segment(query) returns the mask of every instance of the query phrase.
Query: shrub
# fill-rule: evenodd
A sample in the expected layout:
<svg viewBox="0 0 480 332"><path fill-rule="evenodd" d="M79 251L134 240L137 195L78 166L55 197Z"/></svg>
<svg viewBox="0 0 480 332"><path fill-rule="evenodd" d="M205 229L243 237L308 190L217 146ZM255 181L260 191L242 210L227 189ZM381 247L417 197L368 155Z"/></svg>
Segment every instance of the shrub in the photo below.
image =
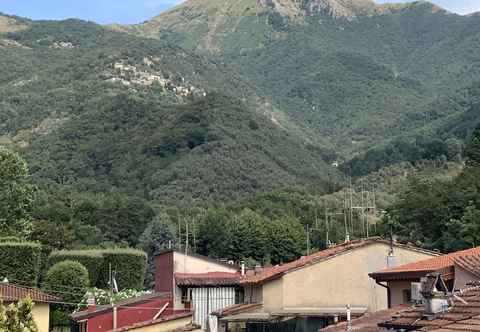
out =
<svg viewBox="0 0 480 332"><path fill-rule="evenodd" d="M66 261L60 262L54 265L47 271L44 282L42 286L43 290L48 293L54 294L62 298L66 303L79 303L90 285L89 277L87 269L81 263L67 260Z"/></svg>
<svg viewBox="0 0 480 332"><path fill-rule="evenodd" d="M85 266L88 271L91 285L96 285L97 283L99 274L104 260L102 252L97 250L75 250L71 251L65 250L60 251L55 251L51 253L48 259L48 267L51 267L56 264L63 261L67 260L76 261L80 263Z"/></svg>
<svg viewBox="0 0 480 332"><path fill-rule="evenodd" d="M52 266L62 261L69 260L80 262L87 268L90 276L91 285L100 288L108 288L110 267L116 274L116 281L120 289L143 289L143 284L146 272L147 260L147 256L143 251L131 249L101 249L95 250L57 251L52 253L49 258L49 262L48 266Z"/></svg>
<svg viewBox="0 0 480 332"><path fill-rule="evenodd" d="M9 281L27 286L36 286L39 280L41 261L41 245L29 242L4 242L0 244L0 278L8 278Z"/></svg>
<svg viewBox="0 0 480 332"><path fill-rule="evenodd" d="M32 311L34 305L31 299L23 299L17 303L13 303L7 306L0 302L0 331L17 332L17 331L28 332L38 332L38 328L33 320Z"/></svg>
<svg viewBox="0 0 480 332"><path fill-rule="evenodd" d="M143 285L147 266L147 257L144 251L130 249L113 249L102 251L104 259L101 275L99 275L100 279L98 281L100 289L108 286L109 276L109 268L116 272L116 279L119 289L136 289L138 290L143 289Z"/></svg>
<svg viewBox="0 0 480 332"><path fill-rule="evenodd" d="M8 236L4 237L0 237L0 243L11 242L22 242L22 241L19 237L11 236Z"/></svg>

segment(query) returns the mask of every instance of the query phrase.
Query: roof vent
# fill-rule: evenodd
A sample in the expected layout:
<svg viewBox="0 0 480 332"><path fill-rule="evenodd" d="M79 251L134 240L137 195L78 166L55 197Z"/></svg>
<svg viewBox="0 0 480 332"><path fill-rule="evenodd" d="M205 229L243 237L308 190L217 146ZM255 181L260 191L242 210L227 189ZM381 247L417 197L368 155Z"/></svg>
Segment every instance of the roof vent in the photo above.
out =
<svg viewBox="0 0 480 332"><path fill-rule="evenodd" d="M421 279L421 290L420 292L424 300L425 306L425 316L429 319L433 317L437 314L446 312L449 308L448 289L440 274L438 272L433 274L429 274L425 277Z"/></svg>

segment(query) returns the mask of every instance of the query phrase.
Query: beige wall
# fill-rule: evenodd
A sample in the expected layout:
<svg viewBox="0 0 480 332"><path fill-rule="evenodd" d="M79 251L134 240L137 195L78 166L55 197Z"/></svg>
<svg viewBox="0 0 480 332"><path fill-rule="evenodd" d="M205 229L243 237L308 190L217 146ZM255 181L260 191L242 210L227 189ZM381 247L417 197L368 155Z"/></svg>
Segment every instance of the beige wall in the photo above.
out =
<svg viewBox="0 0 480 332"><path fill-rule="evenodd" d="M48 332L49 330L49 322L50 316L49 318L50 309L49 304L45 303L35 303L33 308L32 311L32 315L35 322L39 330L39 332Z"/></svg>
<svg viewBox="0 0 480 332"><path fill-rule="evenodd" d="M410 291L411 289L411 281L395 281L393 282L388 282L388 286L390 287L391 295L391 307L396 306L402 304L404 304L404 300L403 291L406 290Z"/></svg>
<svg viewBox="0 0 480 332"><path fill-rule="evenodd" d="M213 261L207 260L201 258L190 256L178 252L174 252L174 273L197 273L220 272L229 272L234 273L238 271L237 266L226 266L225 264L217 263Z"/></svg>
<svg viewBox="0 0 480 332"><path fill-rule="evenodd" d="M365 307L371 312L387 308L387 294L386 289L376 284L374 280L369 278L368 274L383 269L387 267L387 255L389 251L389 245L382 243L375 243L364 247L356 249L327 260L288 273L282 277L283 282L281 286L275 282L267 282L263 289L263 303L267 311L273 311L283 306L284 309L301 308L305 310L314 310L318 308L343 308L348 304L354 307ZM410 250L395 246L395 253L397 264L404 264L428 258L433 256L423 252ZM280 292L283 289L281 298L273 292L273 288Z"/></svg>
<svg viewBox="0 0 480 332"><path fill-rule="evenodd" d="M280 279L273 280L267 283L263 287L263 303L265 308L268 308L268 311L279 311L283 309L285 288L284 290L284 278L278 278ZM291 294L288 295L291 296Z"/></svg>
<svg viewBox="0 0 480 332"><path fill-rule="evenodd" d="M182 318L174 320L168 321L153 325L149 326L134 328L127 330L130 332L166 332L175 330L186 326L190 324L191 324L191 317L184 317L186 318Z"/></svg>
<svg viewBox="0 0 480 332"><path fill-rule="evenodd" d="M454 288L455 290L459 290L464 288L468 285L467 284L473 281L479 281L479 278L466 270L462 268L457 265L455 265L455 281Z"/></svg>
<svg viewBox="0 0 480 332"><path fill-rule="evenodd" d="M210 260L203 259L198 257L191 256L178 252L174 252L174 273L197 273L220 272L227 272L234 273L238 271L238 268L235 266L229 266ZM181 302L182 298L181 289L178 287L174 286L174 309L184 309L184 304Z"/></svg>

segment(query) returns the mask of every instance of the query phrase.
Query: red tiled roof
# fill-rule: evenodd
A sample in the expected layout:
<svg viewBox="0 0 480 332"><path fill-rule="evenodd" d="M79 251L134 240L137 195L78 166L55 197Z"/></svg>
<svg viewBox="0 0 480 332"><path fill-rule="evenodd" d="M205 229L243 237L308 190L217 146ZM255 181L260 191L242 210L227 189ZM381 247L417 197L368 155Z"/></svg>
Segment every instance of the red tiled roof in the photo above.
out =
<svg viewBox="0 0 480 332"><path fill-rule="evenodd" d="M479 278L480 278L480 255L469 255L467 256L463 256L455 258L455 264L466 270L474 275Z"/></svg>
<svg viewBox="0 0 480 332"><path fill-rule="evenodd" d="M277 278L290 271L324 260L331 258L340 254L344 253L366 246L377 243L389 244L391 242L378 238L370 238L368 239L352 241L330 247L330 248L323 250L309 256L303 257L293 262L264 269L260 274L248 276L242 280L242 283L253 284L260 283ZM427 252L434 255L435 253L415 247L398 243L394 243L395 246L408 248L412 250Z"/></svg>
<svg viewBox="0 0 480 332"><path fill-rule="evenodd" d="M160 319L154 320L150 320L133 324L129 326L122 327L114 330L110 330L109 332L122 332L145 327L157 325L167 322L179 319L193 316L193 312L184 313L175 314ZM190 325L172 331L190 331L198 329L198 327L194 325Z"/></svg>
<svg viewBox="0 0 480 332"><path fill-rule="evenodd" d="M409 307L406 305L401 305L392 308L372 313L368 313L362 316L351 321L352 331L359 332L375 332L379 330L378 324L384 322L389 319L394 315ZM318 330L321 332L345 332L347 329L347 322L342 322L337 324L328 326L328 327Z"/></svg>
<svg viewBox="0 0 480 332"><path fill-rule="evenodd" d="M207 273L175 273L175 281L178 286L232 286L240 284L241 275L239 273L217 272L211 272Z"/></svg>
<svg viewBox="0 0 480 332"><path fill-rule="evenodd" d="M385 322L378 325L385 328L393 328L397 330L402 329L409 331L413 330L434 332L445 331L480 331L480 287L474 287L459 296L464 302L454 298L452 307L444 313L437 314L433 319L424 317L425 311L423 306L420 306L405 310L392 317Z"/></svg>
<svg viewBox="0 0 480 332"><path fill-rule="evenodd" d="M60 298L48 294L36 289L17 286L9 283L0 283L0 299L6 302L13 302L18 301L24 299L28 297L32 299L33 302L56 302L60 301Z"/></svg>
<svg viewBox="0 0 480 332"><path fill-rule="evenodd" d="M480 256L480 247L474 248L456 252L449 254L436 257L411 263L402 265L395 267L386 269L370 274L371 277L375 279L380 279L389 275L392 275L406 273L416 273L414 272L428 273L448 268L453 267L455 260L460 257L469 256Z"/></svg>

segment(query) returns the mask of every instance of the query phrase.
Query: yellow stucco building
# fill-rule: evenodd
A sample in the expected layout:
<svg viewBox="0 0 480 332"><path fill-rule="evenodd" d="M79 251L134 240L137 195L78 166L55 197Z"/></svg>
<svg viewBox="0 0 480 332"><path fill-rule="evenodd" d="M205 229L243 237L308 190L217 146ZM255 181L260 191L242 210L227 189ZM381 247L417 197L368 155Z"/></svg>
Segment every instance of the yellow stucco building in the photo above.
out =
<svg viewBox="0 0 480 332"><path fill-rule="evenodd" d="M29 297L34 302L34 306L32 310L32 316L38 328L39 332L49 332L50 324L50 303L59 301L58 298L35 289L27 288L4 282L0 284L0 299L6 304L16 302Z"/></svg>

